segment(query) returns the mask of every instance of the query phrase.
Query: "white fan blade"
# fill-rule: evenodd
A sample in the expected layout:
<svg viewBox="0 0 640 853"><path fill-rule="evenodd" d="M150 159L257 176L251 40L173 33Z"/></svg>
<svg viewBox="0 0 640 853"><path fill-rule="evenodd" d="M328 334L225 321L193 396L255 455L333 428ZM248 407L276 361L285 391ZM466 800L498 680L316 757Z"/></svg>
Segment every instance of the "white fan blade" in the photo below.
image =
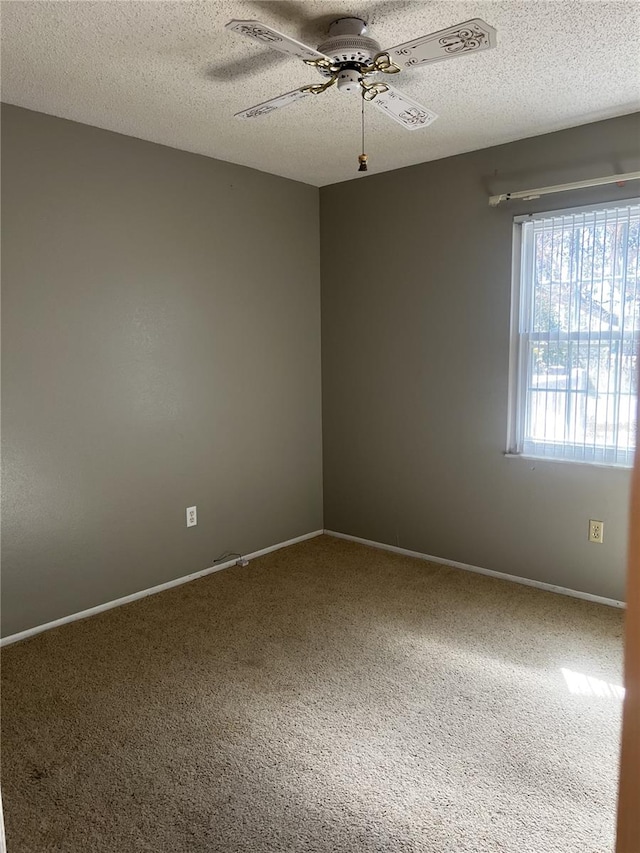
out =
<svg viewBox="0 0 640 853"><path fill-rule="evenodd" d="M241 119L248 119L257 118L289 105L290 104L311 94L311 92L298 89L279 96L268 101L261 103L236 114L235 117Z"/></svg>
<svg viewBox="0 0 640 853"><path fill-rule="evenodd" d="M481 19L472 19L467 21L396 46L385 51L396 64L409 68L418 65L435 62L495 47L497 43L496 30Z"/></svg>
<svg viewBox="0 0 640 853"><path fill-rule="evenodd" d="M414 130L429 126L436 119L437 115L403 93L390 86L387 91L376 95L371 102L376 107L409 130Z"/></svg>
<svg viewBox="0 0 640 853"><path fill-rule="evenodd" d="M325 58L333 61L324 54L258 21L252 20L234 20L226 24L226 28L252 39L270 48L301 59L312 59Z"/></svg>

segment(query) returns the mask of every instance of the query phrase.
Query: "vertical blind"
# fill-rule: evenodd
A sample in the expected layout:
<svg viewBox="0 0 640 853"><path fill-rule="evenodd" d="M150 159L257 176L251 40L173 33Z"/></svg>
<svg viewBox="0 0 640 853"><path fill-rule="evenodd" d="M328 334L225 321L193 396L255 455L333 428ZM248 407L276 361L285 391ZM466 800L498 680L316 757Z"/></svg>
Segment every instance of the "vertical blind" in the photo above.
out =
<svg viewBox="0 0 640 853"><path fill-rule="evenodd" d="M544 214L516 219L521 230L515 452L539 457L631 466L636 445L637 423L638 346L640 341L640 204L629 204Z"/></svg>

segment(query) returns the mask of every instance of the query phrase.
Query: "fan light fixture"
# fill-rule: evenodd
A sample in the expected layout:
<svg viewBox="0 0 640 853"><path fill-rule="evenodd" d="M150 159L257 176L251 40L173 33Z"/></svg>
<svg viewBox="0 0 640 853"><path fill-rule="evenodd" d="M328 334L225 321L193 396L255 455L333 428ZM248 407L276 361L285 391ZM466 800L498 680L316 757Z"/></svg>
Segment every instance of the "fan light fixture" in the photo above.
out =
<svg viewBox="0 0 640 853"><path fill-rule="evenodd" d="M260 22L253 20L231 20L227 28L270 48L301 59L326 78L325 82L306 85L235 114L238 119L259 118L310 95L320 95L335 85L338 91L345 94L361 94L363 101L371 101L380 110L410 131L429 126L437 117L435 113L381 79L378 75L398 74L405 69L465 55L496 47L496 30L480 19L473 19L384 50L368 35L366 21L356 17L344 17L331 22L327 40L314 49ZM359 171L367 171L367 156L364 152L359 156Z"/></svg>

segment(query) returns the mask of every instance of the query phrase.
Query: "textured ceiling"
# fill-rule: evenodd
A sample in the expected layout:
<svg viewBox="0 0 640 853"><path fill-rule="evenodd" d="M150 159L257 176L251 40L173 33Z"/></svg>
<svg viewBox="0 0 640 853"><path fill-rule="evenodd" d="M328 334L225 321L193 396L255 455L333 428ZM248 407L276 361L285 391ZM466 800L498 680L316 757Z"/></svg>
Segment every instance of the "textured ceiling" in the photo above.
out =
<svg viewBox="0 0 640 853"><path fill-rule="evenodd" d="M634 111L640 108L640 2L509 0L502 2L378 2L331 0L316 2L2 2L2 98L10 103L318 185L355 178L360 146L360 100L333 89L248 123L232 118L235 112L321 78L299 60L282 56L223 28L230 18L258 19L316 47L333 18L354 13L369 20L369 33L385 47L479 16L498 30L498 48L396 74L392 83L440 116L430 127L409 133L377 110L367 110L370 174Z"/></svg>

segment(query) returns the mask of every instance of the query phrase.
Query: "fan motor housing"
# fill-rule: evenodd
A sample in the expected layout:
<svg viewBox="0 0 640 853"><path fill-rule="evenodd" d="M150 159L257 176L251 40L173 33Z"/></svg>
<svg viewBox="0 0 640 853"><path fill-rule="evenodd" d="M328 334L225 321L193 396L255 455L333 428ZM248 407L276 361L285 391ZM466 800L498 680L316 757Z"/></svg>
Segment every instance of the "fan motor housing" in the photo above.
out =
<svg viewBox="0 0 640 853"><path fill-rule="evenodd" d="M380 46L377 41L365 35L366 31L366 23L360 18L341 18L333 22L329 27L329 38L317 47L319 51L333 59L337 64L357 70L359 65L368 65L380 51ZM329 76L330 72L322 72ZM340 80L338 84L340 89Z"/></svg>
<svg viewBox="0 0 640 853"><path fill-rule="evenodd" d="M317 49L337 62L342 63L355 62L367 65L380 50L380 44L368 36L335 36L320 44Z"/></svg>

